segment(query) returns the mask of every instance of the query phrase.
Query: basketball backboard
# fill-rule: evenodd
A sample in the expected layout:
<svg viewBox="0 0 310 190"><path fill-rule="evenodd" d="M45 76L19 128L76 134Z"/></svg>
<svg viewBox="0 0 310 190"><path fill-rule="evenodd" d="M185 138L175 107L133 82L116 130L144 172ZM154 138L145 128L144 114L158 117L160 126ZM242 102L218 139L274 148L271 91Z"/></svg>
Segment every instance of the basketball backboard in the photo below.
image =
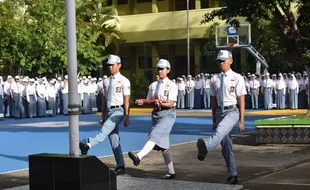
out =
<svg viewBox="0 0 310 190"><path fill-rule="evenodd" d="M233 48L250 47L251 47L251 25L249 24L240 24L239 27L235 27L230 25L226 25L216 26L216 31L215 35L216 41L216 48L222 49L235 47Z"/></svg>

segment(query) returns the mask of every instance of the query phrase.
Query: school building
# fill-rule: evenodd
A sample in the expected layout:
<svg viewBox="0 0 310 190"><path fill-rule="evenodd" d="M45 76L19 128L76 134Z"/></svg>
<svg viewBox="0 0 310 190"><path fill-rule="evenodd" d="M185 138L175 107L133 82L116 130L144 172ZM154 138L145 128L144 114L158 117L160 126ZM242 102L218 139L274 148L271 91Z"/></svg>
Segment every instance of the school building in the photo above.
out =
<svg viewBox="0 0 310 190"><path fill-rule="evenodd" d="M187 0L109 0L107 5L113 5L115 9L115 15L118 15L119 24L118 26L123 35L125 42L120 46L119 53L122 59L122 73L130 78L132 73L145 77L151 81L155 80L156 72L156 64L160 58L164 58L170 61L172 67L170 78L175 78L187 74ZM189 14L190 42L190 74L195 76L200 73L212 73L220 71L215 61L217 51L215 48L213 26L215 23L226 24L222 21L216 20L212 23L200 24L203 19L204 14L224 6L227 0L189 0L189 5L190 9ZM240 71L247 58L247 54L245 50L234 48L234 59L233 70Z"/></svg>

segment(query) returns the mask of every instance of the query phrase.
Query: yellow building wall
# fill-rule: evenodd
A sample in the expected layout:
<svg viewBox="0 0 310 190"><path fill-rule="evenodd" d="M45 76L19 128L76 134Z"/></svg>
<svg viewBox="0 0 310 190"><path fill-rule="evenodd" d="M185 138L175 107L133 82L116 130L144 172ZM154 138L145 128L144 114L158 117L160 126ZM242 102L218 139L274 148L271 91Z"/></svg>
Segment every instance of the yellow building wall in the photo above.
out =
<svg viewBox="0 0 310 190"><path fill-rule="evenodd" d="M134 8L134 14L139 14L152 13L152 4L151 2L148 2L144 3L135 3Z"/></svg>

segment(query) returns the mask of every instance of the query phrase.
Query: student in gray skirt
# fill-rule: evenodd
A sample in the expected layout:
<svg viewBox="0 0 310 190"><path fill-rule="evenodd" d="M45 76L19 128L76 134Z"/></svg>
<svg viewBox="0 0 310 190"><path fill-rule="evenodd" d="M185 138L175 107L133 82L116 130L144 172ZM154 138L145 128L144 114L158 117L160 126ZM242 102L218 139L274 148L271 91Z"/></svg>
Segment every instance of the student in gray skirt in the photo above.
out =
<svg viewBox="0 0 310 190"><path fill-rule="evenodd" d="M142 158L148 154L152 150L162 151L163 156L168 169L168 173L162 179L168 180L175 178L175 173L173 164L172 159L172 154L170 148L170 143L169 136L176 119L176 112L175 108L174 108L176 104L178 91L176 85L166 76L170 71L170 64L166 59L161 59L157 65L159 80L154 82L156 85L156 89L152 88L153 84L150 85L149 91L147 96L147 100L138 100L135 102L139 105L143 105L145 103L149 103L154 106L152 113L152 128L150 132L146 143L141 151L137 155L130 151L128 154L132 161L135 166L139 165Z"/></svg>

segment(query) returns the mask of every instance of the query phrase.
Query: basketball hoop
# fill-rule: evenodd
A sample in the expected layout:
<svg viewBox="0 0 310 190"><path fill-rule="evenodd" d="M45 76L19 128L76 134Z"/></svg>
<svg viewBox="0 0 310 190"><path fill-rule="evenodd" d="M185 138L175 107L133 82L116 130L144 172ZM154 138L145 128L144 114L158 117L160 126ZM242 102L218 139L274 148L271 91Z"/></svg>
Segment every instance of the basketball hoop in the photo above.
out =
<svg viewBox="0 0 310 190"><path fill-rule="evenodd" d="M233 49L236 45L236 43L226 43L227 49L229 49L231 52Z"/></svg>

